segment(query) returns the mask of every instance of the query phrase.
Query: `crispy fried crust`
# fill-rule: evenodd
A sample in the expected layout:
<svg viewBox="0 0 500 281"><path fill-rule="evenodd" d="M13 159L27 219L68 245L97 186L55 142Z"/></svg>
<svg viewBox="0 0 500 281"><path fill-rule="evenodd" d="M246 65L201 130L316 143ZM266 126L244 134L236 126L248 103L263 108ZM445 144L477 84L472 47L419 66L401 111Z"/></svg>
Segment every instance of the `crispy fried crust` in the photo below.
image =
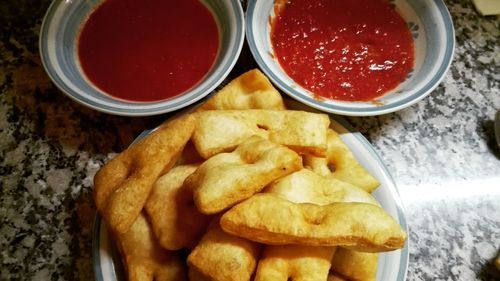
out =
<svg viewBox="0 0 500 281"><path fill-rule="evenodd" d="M202 280L223 281L248 281L255 270L261 246L257 243L226 233L221 228L216 217L210 225L205 235L188 257L188 263L191 271L191 275L195 274L195 277Z"/></svg>
<svg viewBox="0 0 500 281"><path fill-rule="evenodd" d="M313 203L319 205L325 205L337 202L361 202L379 205L375 198L367 192L360 188L351 184L332 178L326 178L318 175L310 170L303 169L287 176L283 177L266 187L264 192L274 194L293 202L298 203Z"/></svg>
<svg viewBox="0 0 500 281"><path fill-rule="evenodd" d="M280 179L265 189L265 191L279 196L290 201L297 203L313 203L319 205L325 205L337 202L361 202L378 205L378 202L367 192L353 185L338 180L334 178L327 178L320 176L310 170L304 169ZM350 280L363 281L374 280L376 274L378 258L376 253L371 253L357 252L343 248L338 247L336 252L332 261L332 270L346 277ZM290 246L276 246L285 248L282 251L286 252ZM309 252L303 251L303 255Z"/></svg>
<svg viewBox="0 0 500 281"><path fill-rule="evenodd" d="M241 75L230 82L215 95L197 109L197 111L235 109L263 109L284 110L285 108L283 100L280 94L273 86L264 74L257 69L253 69Z"/></svg>
<svg viewBox="0 0 500 281"><path fill-rule="evenodd" d="M116 235L119 249L126 268L129 281L181 281L187 279L184 265L181 258L177 253L168 251L161 248L155 239L154 235L144 214L140 214L129 230L129 231L123 234L119 233Z"/></svg>
<svg viewBox="0 0 500 281"><path fill-rule="evenodd" d="M374 281L376 277L378 262L378 253L371 253L359 252L346 249L339 247L333 257L332 262L332 270L337 273L351 280L360 281Z"/></svg>
<svg viewBox="0 0 500 281"><path fill-rule="evenodd" d="M251 109L249 110L220 110L208 111L197 113L198 120L196 128L192 139L200 155L206 159L218 153L231 151L238 145L252 135L257 135L279 144L285 145L299 153L307 153L318 156L324 156L327 148L327 142L326 134L330 121L327 115L300 111L265 110Z"/></svg>
<svg viewBox="0 0 500 281"><path fill-rule="evenodd" d="M302 169L278 180L266 188L265 192L271 193L293 202L298 203L313 203L319 205L325 205L337 202L361 202L378 205L378 202L367 192L353 185L338 180L333 178L326 178L318 175L310 170ZM335 265L332 264L332 269L344 276L349 277L349 280L372 280L375 276L377 265L377 254L356 252L339 247L326 247L333 253L336 248L340 253L334 256ZM275 255L282 261L277 265L275 265L270 269L277 269L280 264L284 265L300 260L301 255L308 257L318 249L326 249L322 247L306 246L299 246L299 250L289 245L282 246L273 246L275 251L279 251L279 255ZM306 267L294 270L295 275L290 277L294 280L305 280L300 272L310 270L317 273L322 272L320 276L306 280L325 280L330 268L330 260L326 271L320 269L326 267L324 260L319 260L309 259L311 264ZM261 258L258 268L257 276L259 276L260 269L263 262ZM263 276L272 275L272 270L270 272L266 271L262 273ZM269 247L266 247L262 256L265 258ZM304 276L315 276L312 274L307 274ZM261 280L274 280L264 278ZM289 280L281 278L276 280Z"/></svg>
<svg viewBox="0 0 500 281"><path fill-rule="evenodd" d="M220 221L221 226L226 232L258 242L274 245L295 244L315 246L346 246L360 251L373 252L389 251L403 247L407 236L394 219L381 208L375 205L363 203L334 203L322 206L306 203L300 204L294 203L271 194L257 194L232 208L223 215Z"/></svg>
<svg viewBox="0 0 500 281"><path fill-rule="evenodd" d="M150 218L154 232L161 246L169 250L177 250L185 247L190 248L195 246L209 222L210 217L202 214L196 209L193 202L192 191L183 185L185 178L191 174L197 169L198 165L181 165L173 168L166 174L162 176L157 180L145 205L145 209Z"/></svg>
<svg viewBox="0 0 500 281"><path fill-rule="evenodd" d="M296 281L317 280L326 280L329 273L331 259L335 251L336 247L319 247L295 245L288 245L284 246L266 246L259 262L256 274L255 281L283 281L292 280Z"/></svg>
<svg viewBox="0 0 500 281"><path fill-rule="evenodd" d="M225 153L219 154L207 160L190 176L185 180L185 185L193 190L195 204L200 211L205 214L213 214L222 211L262 190L265 186L278 178L279 178L302 168L302 162L300 156L293 151L283 146L276 144L257 136L253 136L239 145L237 149L230 153Z"/></svg>
<svg viewBox="0 0 500 281"><path fill-rule="evenodd" d="M170 169L175 163L180 153L192 134L196 123L195 118L190 114L165 123L157 130L123 152L100 169L94 178L94 199L98 209L113 231L121 233L126 233L140 213L149 195L151 188L160 175Z"/></svg>
<svg viewBox="0 0 500 281"><path fill-rule="evenodd" d="M331 129L328 129L328 146L326 158L321 158L313 156L307 155L304 156L304 166L320 175L330 177L358 186L368 192L371 192L379 186L378 180L371 175L356 159L345 143L340 138L337 132ZM329 168L334 166L334 172Z"/></svg>

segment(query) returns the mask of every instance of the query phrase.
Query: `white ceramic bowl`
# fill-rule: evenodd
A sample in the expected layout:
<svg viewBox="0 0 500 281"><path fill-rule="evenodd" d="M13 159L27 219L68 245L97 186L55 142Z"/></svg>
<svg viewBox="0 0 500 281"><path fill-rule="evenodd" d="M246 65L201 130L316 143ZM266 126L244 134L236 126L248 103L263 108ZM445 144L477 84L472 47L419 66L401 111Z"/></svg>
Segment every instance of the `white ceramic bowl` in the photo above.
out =
<svg viewBox="0 0 500 281"><path fill-rule="evenodd" d="M240 53L244 39L244 16L240 2L232 0L201 0L211 11L219 27L220 41L219 51L214 65L202 81L186 92L171 99L155 102L140 103L136 102L129 102L113 98L105 94L86 79L79 64L76 48L80 29L89 15L103 0L74 0L70 1L60 0L54 0L48 9L42 24L39 44L41 59L46 71L56 86L74 100L93 109L111 114L131 116L143 116L159 114L176 110L194 103L207 95L218 86L229 73L235 64Z"/></svg>
<svg viewBox="0 0 500 281"><path fill-rule="evenodd" d="M373 194L385 211L389 213L400 225L405 232L409 234L409 229L405 212L397 187L389 172L371 144L360 133L353 130L346 121L337 116L331 116L331 128L338 132L341 138L346 144L361 164L365 168L380 181L380 185L373 193ZM100 215L96 215L93 230L92 246L93 264L96 281L119 281L126 280L126 276L119 253L116 248L114 240ZM378 266L376 280L379 281L405 281L406 277L409 259L409 245L410 241L408 240L402 249L379 254ZM297 102L291 101L286 101L287 108L294 110L315 111ZM135 139L136 141L148 135L151 131L145 131Z"/></svg>
<svg viewBox="0 0 500 281"><path fill-rule="evenodd" d="M252 53L260 67L277 87L295 99L310 106L323 111L344 115L357 116L363 116L378 115L393 112L414 104L432 92L442 80L451 63L454 50L454 27L449 13L442 0L394 0L390 1L409 26L414 39L415 53L415 60L413 70L405 81L397 87L376 100L378 102L356 102L329 100L319 101L308 91L295 83L283 70L274 56L270 38L270 18L274 17L274 0L249 0L246 12L246 36Z"/></svg>

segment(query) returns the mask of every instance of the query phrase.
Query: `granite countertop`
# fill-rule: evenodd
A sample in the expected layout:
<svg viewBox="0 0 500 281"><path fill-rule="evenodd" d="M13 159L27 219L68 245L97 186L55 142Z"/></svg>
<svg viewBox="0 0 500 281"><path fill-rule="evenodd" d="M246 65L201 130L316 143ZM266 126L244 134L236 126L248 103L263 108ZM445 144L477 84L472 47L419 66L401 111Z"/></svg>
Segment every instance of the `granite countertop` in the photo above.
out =
<svg viewBox="0 0 500 281"><path fill-rule="evenodd" d="M471 1L447 0L447 5L453 17L456 33L456 47L454 61L443 82L431 95L413 106L395 113L376 117L346 118L351 124L368 138L391 172L398 186L407 214L410 230L410 257L408 280L500 280L500 275L491 262L500 249L500 151L494 140L493 118L496 110L500 108L500 19L494 16L482 17L473 8ZM131 118L106 115L82 107L65 96L52 84L42 68L38 52L38 34L42 18L50 0L19 0L0 2L0 280L94 280L91 258L91 235L95 209L92 199L92 180L95 173L104 163L130 144L142 130L156 126L167 116ZM231 74L231 78L256 65L245 47L244 54Z"/></svg>

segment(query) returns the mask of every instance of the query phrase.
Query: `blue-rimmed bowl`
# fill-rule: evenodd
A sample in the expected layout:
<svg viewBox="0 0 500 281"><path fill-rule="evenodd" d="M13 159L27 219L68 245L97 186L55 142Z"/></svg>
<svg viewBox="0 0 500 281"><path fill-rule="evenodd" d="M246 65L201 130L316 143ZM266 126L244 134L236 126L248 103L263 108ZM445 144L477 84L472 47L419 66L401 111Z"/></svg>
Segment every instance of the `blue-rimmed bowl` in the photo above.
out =
<svg viewBox="0 0 500 281"><path fill-rule="evenodd" d="M314 108L331 113L354 116L367 116L384 114L396 111L409 106L424 98L436 88L443 78L451 63L454 50L454 30L451 16L442 0L389 0L407 23L413 36L415 49L415 58L413 70L404 82L394 89L373 101L357 102L330 100L317 100L313 94L296 83L286 74L275 57L270 38L271 28L270 24L275 15L274 0L249 0L246 12L246 34L250 49L259 66L275 85L293 98Z"/></svg>
<svg viewBox="0 0 500 281"><path fill-rule="evenodd" d="M332 115L330 127L339 133L340 137L363 167L367 169L369 173L379 180L380 185L372 194L380 204L382 208L396 220L404 231L409 234L409 228L405 212L398 189L389 171L370 143L365 139L361 133L357 132L341 117ZM92 246L93 264L96 281L119 281L126 280L126 275L121 260L120 255L115 245L115 241L106 225L106 224L97 213L94 223L93 229ZM375 281L405 281L407 273L409 260L409 244L412 243L408 240L402 249L379 254L377 274ZM299 110L315 112L314 110L297 102L289 100L285 100L287 108L293 110ZM139 140L151 133L150 129L140 134L135 141Z"/></svg>
<svg viewBox="0 0 500 281"><path fill-rule="evenodd" d="M78 36L83 25L92 11L105 0L54 0L47 11L41 27L39 43L41 59L46 71L56 86L74 100L93 109L112 114L130 116L143 116L159 114L176 110L194 103L207 95L218 86L229 73L236 62L241 50L245 35L244 28L244 15L240 2L232 0L200 0L212 12L219 28L220 45L217 57L213 67L198 84L180 95L171 99L155 102L132 102L116 99L104 93L95 86L85 77L78 61L77 49Z"/></svg>

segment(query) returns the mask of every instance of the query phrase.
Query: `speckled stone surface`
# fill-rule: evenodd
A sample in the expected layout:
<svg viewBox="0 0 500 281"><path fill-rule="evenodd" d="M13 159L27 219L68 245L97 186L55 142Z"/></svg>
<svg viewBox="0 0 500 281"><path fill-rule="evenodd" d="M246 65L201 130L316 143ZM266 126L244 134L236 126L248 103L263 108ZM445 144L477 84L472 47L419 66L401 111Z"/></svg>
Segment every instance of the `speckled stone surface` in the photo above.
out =
<svg viewBox="0 0 500 281"><path fill-rule="evenodd" d="M500 248L500 151L494 142L493 119L496 109L500 109L500 18L479 16L469 1L446 1L454 20L457 44L453 64L443 82L429 97L405 110L377 117L347 118L350 123L370 140L394 177L406 208L410 230L410 261L407 280L500 280L500 274L491 263ZM91 234L95 208L91 197L93 176L100 166L129 144L137 134L160 123L166 116L139 118L116 117L91 111L70 100L53 86L43 70L38 54L38 34L42 17L50 1L22 0L0 2L0 280L94 280L91 259ZM247 49L231 74L232 78L255 65Z"/></svg>

